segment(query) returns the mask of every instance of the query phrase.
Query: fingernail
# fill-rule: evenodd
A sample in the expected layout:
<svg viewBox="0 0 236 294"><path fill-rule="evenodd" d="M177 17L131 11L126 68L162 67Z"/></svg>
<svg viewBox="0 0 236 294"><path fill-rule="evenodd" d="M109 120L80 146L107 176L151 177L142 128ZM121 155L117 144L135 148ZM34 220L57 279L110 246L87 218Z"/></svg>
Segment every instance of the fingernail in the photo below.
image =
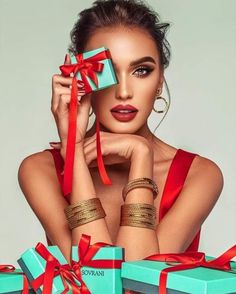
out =
<svg viewBox="0 0 236 294"><path fill-rule="evenodd" d="M64 64L66 62L67 58L67 54L65 55Z"/></svg>

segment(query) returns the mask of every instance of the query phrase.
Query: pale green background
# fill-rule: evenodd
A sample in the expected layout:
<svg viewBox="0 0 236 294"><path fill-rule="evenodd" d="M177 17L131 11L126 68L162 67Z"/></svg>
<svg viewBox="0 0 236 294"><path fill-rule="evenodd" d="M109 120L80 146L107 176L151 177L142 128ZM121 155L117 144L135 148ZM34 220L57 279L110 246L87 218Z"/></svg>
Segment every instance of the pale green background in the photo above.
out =
<svg viewBox="0 0 236 294"><path fill-rule="evenodd" d="M225 178L224 190L220 199L202 228L200 250L206 251L210 255L217 255L236 243L236 179L236 140L235 135L236 117L235 58L236 44L236 22L235 18L236 0L166 0L148 1L160 14L163 21L170 21L172 25L168 37L171 44L173 54L170 66L166 72L166 76L172 95L172 104L169 114L156 133L162 139L175 146L200 154L213 160L221 167ZM17 170L22 159L28 155L49 147L48 142L58 140L53 118L50 112L51 86L51 76L58 71L58 66L63 62L69 40L69 33L79 11L92 3L92 1L58 0L14 0L0 0L0 128L1 151L0 178L0 216L1 220L0 231L0 263L9 263L16 264L16 260L24 250L35 245L39 241L45 241L44 232L23 196L17 181ZM150 125L154 128L159 120L157 114L153 112L150 119Z"/></svg>

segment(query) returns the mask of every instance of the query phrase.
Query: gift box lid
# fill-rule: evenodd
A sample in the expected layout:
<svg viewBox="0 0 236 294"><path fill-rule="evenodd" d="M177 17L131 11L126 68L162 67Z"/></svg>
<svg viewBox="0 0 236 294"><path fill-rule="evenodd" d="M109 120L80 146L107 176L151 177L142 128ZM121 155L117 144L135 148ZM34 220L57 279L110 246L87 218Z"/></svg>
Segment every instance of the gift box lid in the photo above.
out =
<svg viewBox="0 0 236 294"><path fill-rule="evenodd" d="M105 66L104 67L102 72L96 72L97 77L98 79L98 83L99 87L97 88L91 79L87 76L86 77L86 78L89 82L92 89L94 91L100 90L118 83L118 81L113 65L111 58L109 57L98 62L101 63ZM105 47L101 47L93 50L82 53L84 59L91 57L99 53L109 49ZM72 64L78 63L74 55L70 55L71 61ZM78 72L77 77L77 79L81 80L81 76L80 72Z"/></svg>
<svg viewBox="0 0 236 294"><path fill-rule="evenodd" d="M104 294L102 293L118 294L122 294L123 292L122 288L121 271L120 267L116 269L89 267L83 265L81 272L83 280L91 292L91 293ZM106 246L99 249L91 260L123 260L124 253L124 249L121 247L110 246ZM78 247L73 245L72 250L72 258L75 262L79 260L78 251Z"/></svg>
<svg viewBox="0 0 236 294"><path fill-rule="evenodd" d="M92 259L95 260L103 259L108 260L123 260L124 252L124 248L117 246L105 246L107 247L103 247L98 250ZM72 246L72 258L74 261L78 261L79 260L78 253L78 247L76 246Z"/></svg>
<svg viewBox="0 0 236 294"><path fill-rule="evenodd" d="M199 267L193 269L168 273L167 288L188 293L210 293L214 294L221 293L236 293L236 274L224 271L216 270L203 267ZM142 261L125 262L122 265L121 277L127 279L141 282L156 286L159 285L159 278L161 270L170 267L164 262L160 262L144 260L140 260ZM236 271L236 262L231 262L232 269ZM214 258L207 256L206 259L210 260Z"/></svg>
<svg viewBox="0 0 236 294"><path fill-rule="evenodd" d="M30 281L31 281L36 278L40 275L45 271L46 263L45 259L38 253L36 252L35 248L31 248L27 250L21 255L21 258L17 260L18 263ZM56 246L47 246L48 251L59 261L61 265L67 264L67 262L65 258L58 247ZM60 293L60 291L65 288L64 287L62 282L60 276L56 276L54 279L52 293ZM35 292L40 293L42 293L40 289Z"/></svg>

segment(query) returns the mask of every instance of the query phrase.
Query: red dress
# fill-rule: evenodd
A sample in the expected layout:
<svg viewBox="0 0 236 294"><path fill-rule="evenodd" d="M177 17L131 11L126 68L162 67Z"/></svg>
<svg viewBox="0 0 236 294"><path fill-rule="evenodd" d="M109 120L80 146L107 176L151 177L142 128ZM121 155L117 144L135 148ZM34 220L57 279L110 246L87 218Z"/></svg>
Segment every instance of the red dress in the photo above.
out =
<svg viewBox="0 0 236 294"><path fill-rule="evenodd" d="M192 153L185 151L181 149L178 149L173 159L170 167L168 173L160 205L159 218L159 222L172 206L176 200L180 193L182 189L189 170L193 160L197 154ZM53 156L56 170L59 182L62 188L63 175L62 175L64 163L63 158L62 158L58 149L48 149L44 150L50 151ZM199 231L190 245L185 251L196 251L198 250L200 235L200 229ZM49 246L51 242L47 239Z"/></svg>

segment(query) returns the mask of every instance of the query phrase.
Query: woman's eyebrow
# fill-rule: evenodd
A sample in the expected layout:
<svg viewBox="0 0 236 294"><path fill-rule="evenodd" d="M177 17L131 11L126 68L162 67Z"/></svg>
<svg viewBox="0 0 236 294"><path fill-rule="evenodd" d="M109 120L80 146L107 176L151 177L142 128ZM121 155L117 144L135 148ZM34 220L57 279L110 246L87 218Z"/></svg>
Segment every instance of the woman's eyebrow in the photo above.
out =
<svg viewBox="0 0 236 294"><path fill-rule="evenodd" d="M130 61L130 66L135 66L143 62L147 62L148 61L153 63L156 64L155 60L150 56L146 56L141 58L140 58L131 62ZM116 68L116 65L113 60L113 64Z"/></svg>
<svg viewBox="0 0 236 294"><path fill-rule="evenodd" d="M143 62L147 62L148 61L153 63L156 64L155 60L150 56L147 56L140 58L131 62L130 65L130 66L134 66L139 64Z"/></svg>

